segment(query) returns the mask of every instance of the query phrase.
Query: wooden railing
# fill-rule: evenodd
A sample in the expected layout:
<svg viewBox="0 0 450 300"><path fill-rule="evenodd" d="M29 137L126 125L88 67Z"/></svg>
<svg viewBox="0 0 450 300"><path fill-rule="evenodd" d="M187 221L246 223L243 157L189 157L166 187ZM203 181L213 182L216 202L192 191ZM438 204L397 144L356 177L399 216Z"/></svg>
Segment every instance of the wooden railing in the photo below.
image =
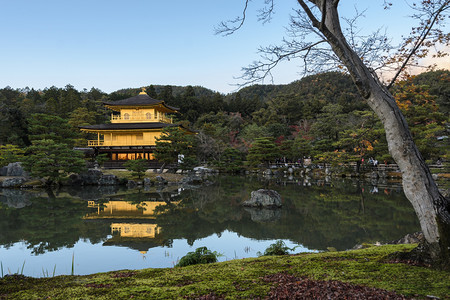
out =
<svg viewBox="0 0 450 300"><path fill-rule="evenodd" d="M310 164L292 163L269 163L270 168L287 168L291 167L298 168L307 167L323 169L324 168L332 168L331 164L323 163L315 164L314 162ZM375 170L391 172L400 172L399 168L397 164L386 164L382 163L375 166L366 163L360 165L360 171ZM357 167L356 161L351 163L344 165L356 171Z"/></svg>
<svg viewBox="0 0 450 300"><path fill-rule="evenodd" d="M380 163L375 166L368 163L363 163L365 164L360 164L359 168L361 172L373 170L375 171L396 172L401 172L397 164L388 164ZM307 167L318 168L322 169L323 168L332 168L331 164L321 163L317 164L313 163L309 165L303 165L300 163L270 163L270 168L287 168L291 167L298 168ZM450 172L450 165L446 164L431 164L427 166L431 169L436 170L442 173L446 173ZM356 171L358 163L354 162L342 165Z"/></svg>
<svg viewBox="0 0 450 300"><path fill-rule="evenodd" d="M106 142L102 140L98 141L99 140L88 140L88 147L108 146L151 146L155 145L155 143L149 140L135 141L125 141L121 142L115 141L106 141Z"/></svg>
<svg viewBox="0 0 450 300"><path fill-rule="evenodd" d="M88 146L91 147L102 146L104 145L104 141L100 140L102 141L94 140L88 140Z"/></svg>
<svg viewBox="0 0 450 300"><path fill-rule="evenodd" d="M173 123L173 119L162 115L160 115L156 118L152 118L148 119L145 115L141 116L134 116L130 115L128 118L124 118L124 116L122 115L111 115L111 123L123 123L144 122L159 122L172 124Z"/></svg>

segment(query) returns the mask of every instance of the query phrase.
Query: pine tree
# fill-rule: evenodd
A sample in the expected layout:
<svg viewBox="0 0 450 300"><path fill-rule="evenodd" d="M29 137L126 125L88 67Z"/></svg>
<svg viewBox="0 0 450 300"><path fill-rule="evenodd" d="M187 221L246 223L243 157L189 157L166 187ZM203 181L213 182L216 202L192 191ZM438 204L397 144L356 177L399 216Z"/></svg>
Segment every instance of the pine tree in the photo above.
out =
<svg viewBox="0 0 450 300"><path fill-rule="evenodd" d="M46 183L49 187L54 183L59 183L62 178L73 172L78 173L85 169L85 162L82 158L82 153L71 149L65 144L48 139L34 141L32 146L28 147L27 151L28 155L24 159L24 169L29 172L32 177L46 178Z"/></svg>
<svg viewBox="0 0 450 300"><path fill-rule="evenodd" d="M136 176L140 179L145 173L147 169L148 161L144 159L140 159L138 160L131 160L127 161L124 165L128 170L132 171L132 176Z"/></svg>
<svg viewBox="0 0 450 300"><path fill-rule="evenodd" d="M280 156L280 151L276 145L271 139L266 137L257 138L252 145L247 156L247 159L250 165L255 166L264 163L268 168L269 162L273 161Z"/></svg>
<svg viewBox="0 0 450 300"><path fill-rule="evenodd" d="M29 120L29 139L32 141L47 139L53 140L56 143L62 143L73 147L74 139L78 136L78 132L71 127L66 120L56 116L44 114L33 114Z"/></svg>
<svg viewBox="0 0 450 300"><path fill-rule="evenodd" d="M192 136L188 134L178 127L169 127L164 129L160 137L156 139L155 159L166 164L173 164L179 161L179 155L183 155L185 160L187 159L190 163L195 158L195 154L194 150L195 142Z"/></svg>

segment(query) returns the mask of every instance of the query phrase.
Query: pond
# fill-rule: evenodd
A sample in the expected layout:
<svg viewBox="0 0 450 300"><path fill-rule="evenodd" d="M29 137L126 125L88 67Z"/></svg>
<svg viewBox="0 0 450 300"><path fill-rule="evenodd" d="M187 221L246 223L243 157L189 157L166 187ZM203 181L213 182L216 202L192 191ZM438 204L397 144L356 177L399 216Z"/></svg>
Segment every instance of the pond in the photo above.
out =
<svg viewBox="0 0 450 300"><path fill-rule="evenodd" d="M194 188L184 188L173 186L128 189L117 186L64 188L50 195L42 191L31 191L0 189L0 259L1 275L16 273L37 277L74 274L81 275L124 269L158 268L173 267L180 258L190 251L202 246L222 254L220 261L256 256L277 240L282 240L296 252L303 252L351 249L355 244L393 241L420 229L416 215L403 193L400 183L363 182L355 180L311 180L290 178L270 179L234 176L219 176L212 178L212 184ZM277 191L282 195L283 207L277 210L266 210L243 208L240 203L249 198L251 191L266 187Z"/></svg>

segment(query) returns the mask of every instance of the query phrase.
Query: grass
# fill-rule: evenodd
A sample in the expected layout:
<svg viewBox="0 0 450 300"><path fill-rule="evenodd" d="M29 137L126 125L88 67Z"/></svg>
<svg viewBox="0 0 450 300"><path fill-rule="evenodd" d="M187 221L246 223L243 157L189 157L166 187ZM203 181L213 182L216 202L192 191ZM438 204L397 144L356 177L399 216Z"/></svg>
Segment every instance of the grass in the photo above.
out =
<svg viewBox="0 0 450 300"><path fill-rule="evenodd" d="M71 275L74 275L74 254L73 252L72 258L71 271Z"/></svg>
<svg viewBox="0 0 450 300"><path fill-rule="evenodd" d="M450 273L399 263L389 263L385 260L389 254L396 251L409 251L416 245L391 245L344 252L330 252L281 256L268 256L215 263L163 269L148 269L132 271L126 270L83 276L59 276L52 278L22 278L7 277L0 280L0 298L14 299L163 299L196 298L211 294L230 299L242 298L247 299L266 297L273 283L262 281L263 276L282 272L318 280L336 280L390 290L420 299L430 295L450 300Z"/></svg>

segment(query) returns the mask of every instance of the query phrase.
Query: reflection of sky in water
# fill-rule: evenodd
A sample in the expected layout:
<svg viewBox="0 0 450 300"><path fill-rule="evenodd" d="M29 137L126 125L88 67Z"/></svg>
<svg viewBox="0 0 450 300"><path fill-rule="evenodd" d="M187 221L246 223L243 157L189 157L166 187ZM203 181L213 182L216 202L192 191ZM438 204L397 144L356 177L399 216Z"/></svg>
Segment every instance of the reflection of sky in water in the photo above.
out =
<svg viewBox="0 0 450 300"><path fill-rule="evenodd" d="M420 229L414 210L404 196L398 183L393 184L377 182L378 193L372 184L346 180L336 180L327 185L322 181L312 182L300 181L295 184L272 185L282 196L285 205L280 211L250 210L238 204L248 198L251 191L262 187L262 183L251 178L233 177L218 177L215 184L198 189L181 191L171 189L164 192L119 190L115 187L86 187L66 191L71 197L48 198L44 195L37 197L21 191L0 191L0 201L7 206L0 206L0 262L3 266L3 274L20 273L24 263L23 274L36 277L52 276L56 264L56 275L71 275L72 254L75 258L75 274L80 275L126 269L159 268L173 267L179 259L191 251L203 246L222 254L218 261L255 257L279 238L283 238L288 247L292 248L297 245L288 240L304 245L295 249L294 253L305 252L317 249L325 250L330 246L342 251L364 242L391 241ZM91 199L101 199L106 194L109 201L95 201ZM172 205L165 207L167 199L173 198ZM11 245L8 250L2 245ZM170 248L158 245L173 245ZM188 240L194 242L191 247Z"/></svg>
<svg viewBox="0 0 450 300"><path fill-rule="evenodd" d="M20 272L24 263L23 274L28 276L43 277L43 273L52 276L56 264L55 275L70 275L72 266L72 255L74 255L74 271L75 275L81 275L125 269L162 268L173 267L179 259L187 253L205 245L211 250L223 254L218 261L224 261L237 258L256 257L258 251L262 252L277 240L268 240L260 241L243 237L233 232L225 231L219 236L215 235L195 241L192 247L188 245L187 241L179 239L173 241L173 248L157 247L149 249L147 253L143 254L138 251L124 247L112 246L102 246L102 243L92 244L90 242L81 240L77 242L73 248L63 248L57 251L49 252L35 256L31 254L31 249L27 249L23 242L13 244L10 248L0 247L0 260L3 265L3 275ZM297 247L294 253L311 251L303 247ZM285 240L286 245L291 248L297 245Z"/></svg>

